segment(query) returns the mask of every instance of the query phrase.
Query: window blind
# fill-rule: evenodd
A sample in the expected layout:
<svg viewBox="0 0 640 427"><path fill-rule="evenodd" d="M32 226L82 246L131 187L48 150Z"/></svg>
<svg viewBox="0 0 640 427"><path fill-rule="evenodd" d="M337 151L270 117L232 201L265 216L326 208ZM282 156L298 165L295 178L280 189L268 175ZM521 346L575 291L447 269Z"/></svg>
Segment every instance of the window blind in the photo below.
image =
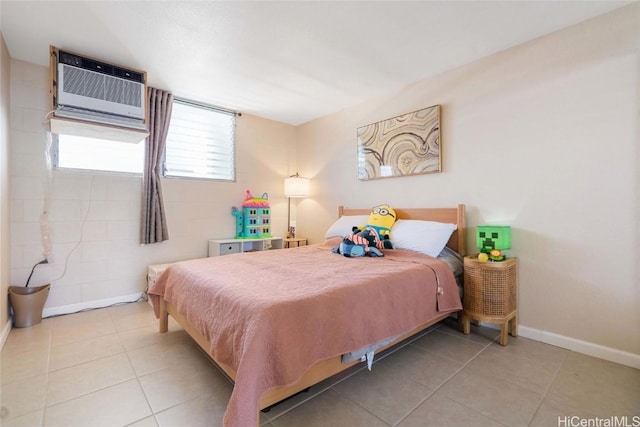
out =
<svg viewBox="0 0 640 427"><path fill-rule="evenodd" d="M164 176L204 179L235 181L235 113L180 99L174 99L171 118L165 150Z"/></svg>

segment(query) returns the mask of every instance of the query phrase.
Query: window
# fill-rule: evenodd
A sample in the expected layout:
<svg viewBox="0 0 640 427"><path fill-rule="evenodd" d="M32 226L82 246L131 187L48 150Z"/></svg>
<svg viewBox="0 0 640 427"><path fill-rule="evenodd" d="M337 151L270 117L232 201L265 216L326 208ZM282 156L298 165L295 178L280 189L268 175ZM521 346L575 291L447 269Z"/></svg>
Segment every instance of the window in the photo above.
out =
<svg viewBox="0 0 640 427"><path fill-rule="evenodd" d="M177 177L235 181L235 171L234 141L235 133L235 113L179 99L174 99L171 120L168 132L165 153L164 175L168 177Z"/></svg>
<svg viewBox="0 0 640 427"><path fill-rule="evenodd" d="M61 134L57 136L56 167L62 168L118 172L137 173L142 174L144 165L145 145L144 141L136 143L123 142Z"/></svg>

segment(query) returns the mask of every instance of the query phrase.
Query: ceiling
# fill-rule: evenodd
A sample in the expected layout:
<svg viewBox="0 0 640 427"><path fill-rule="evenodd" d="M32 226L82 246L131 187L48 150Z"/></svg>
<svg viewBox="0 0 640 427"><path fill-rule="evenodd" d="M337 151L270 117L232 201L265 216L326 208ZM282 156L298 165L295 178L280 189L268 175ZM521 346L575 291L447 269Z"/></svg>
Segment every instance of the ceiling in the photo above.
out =
<svg viewBox="0 0 640 427"><path fill-rule="evenodd" d="M12 58L47 66L49 44L110 62L147 71L149 85L168 90L177 96L296 125L397 90L422 79L607 12L630 3L614 1L319 1L280 2L268 1L17 1L1 0L0 5L0 27Z"/></svg>

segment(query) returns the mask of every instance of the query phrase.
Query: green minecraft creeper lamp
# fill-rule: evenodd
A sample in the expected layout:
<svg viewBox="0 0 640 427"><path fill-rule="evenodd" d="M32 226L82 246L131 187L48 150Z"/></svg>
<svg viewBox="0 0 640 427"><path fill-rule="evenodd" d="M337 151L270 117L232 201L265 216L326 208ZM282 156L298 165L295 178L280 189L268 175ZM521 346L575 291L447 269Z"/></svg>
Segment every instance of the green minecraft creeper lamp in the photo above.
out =
<svg viewBox="0 0 640 427"><path fill-rule="evenodd" d="M488 259L492 261L502 261L506 258L501 251L511 249L511 226L491 225L482 225L476 227L476 245L479 251L482 253L488 254Z"/></svg>

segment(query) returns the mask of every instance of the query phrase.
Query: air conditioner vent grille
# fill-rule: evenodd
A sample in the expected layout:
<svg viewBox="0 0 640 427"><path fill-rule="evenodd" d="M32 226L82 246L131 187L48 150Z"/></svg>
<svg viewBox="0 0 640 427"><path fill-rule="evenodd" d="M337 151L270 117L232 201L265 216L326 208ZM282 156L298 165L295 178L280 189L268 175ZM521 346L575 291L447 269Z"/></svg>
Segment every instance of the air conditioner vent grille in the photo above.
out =
<svg viewBox="0 0 640 427"><path fill-rule="evenodd" d="M115 78L87 70L77 68L65 64L63 67L64 78L63 83L63 91L66 93L83 96L99 100L101 100L138 107L142 107L142 95L143 85L122 79Z"/></svg>

